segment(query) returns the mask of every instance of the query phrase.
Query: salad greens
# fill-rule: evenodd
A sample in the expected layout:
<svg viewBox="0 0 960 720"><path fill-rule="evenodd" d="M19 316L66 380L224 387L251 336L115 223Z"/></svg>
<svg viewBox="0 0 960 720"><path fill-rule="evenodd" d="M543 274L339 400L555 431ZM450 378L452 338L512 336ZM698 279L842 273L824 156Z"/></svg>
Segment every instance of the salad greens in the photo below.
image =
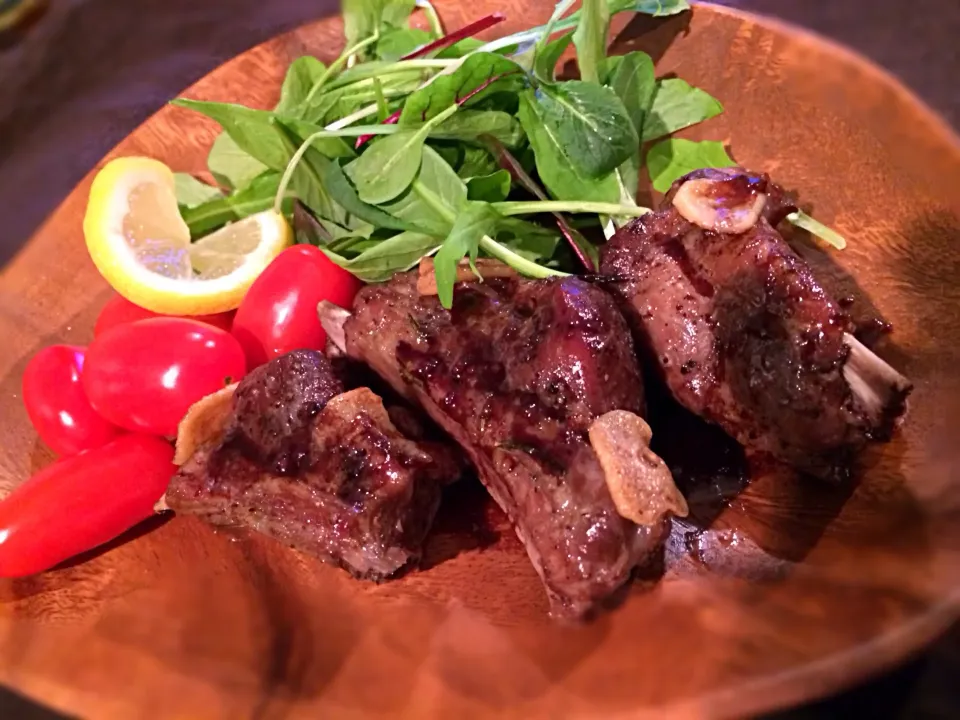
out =
<svg viewBox="0 0 960 720"><path fill-rule="evenodd" d="M271 206L291 218L299 241L318 245L336 262L366 282L381 282L433 255L439 298L449 308L458 266L465 261L477 273L475 262L481 255L498 258L523 274L540 277L596 268L597 248L578 228L594 228L609 237L618 226L648 211L635 203L641 186L665 192L674 180L694 169L735 165L722 143L671 138L674 132L712 118L724 110L716 98L678 78L656 79L653 61L644 52L607 56L610 17L624 11L666 16L688 10L686 0L582 0L560 0L547 24L487 42L472 37L505 19L497 12L447 34L429 0L343 0L345 50L329 65L307 55L290 64L275 108L265 111L234 104L178 99L173 103L214 118L224 129L211 148L207 166L220 187L207 186L188 175L177 175L176 188L181 211L194 237ZM788 219L840 248L844 239L799 211ZM555 67L572 42L575 47L580 79L558 79ZM410 26L411 15L422 10L428 29Z"/></svg>

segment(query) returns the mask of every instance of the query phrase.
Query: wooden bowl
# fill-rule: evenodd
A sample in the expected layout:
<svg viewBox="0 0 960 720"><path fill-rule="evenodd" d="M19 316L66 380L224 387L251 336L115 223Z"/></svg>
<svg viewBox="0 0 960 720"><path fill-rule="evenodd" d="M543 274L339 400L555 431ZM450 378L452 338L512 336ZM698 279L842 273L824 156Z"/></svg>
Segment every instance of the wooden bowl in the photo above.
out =
<svg viewBox="0 0 960 720"><path fill-rule="evenodd" d="M510 529L474 485L456 489L430 542L427 569L383 585L364 584L263 537L215 531L191 518L175 518L79 563L43 575L0 584L0 680L67 712L96 717L494 716L710 717L748 714L822 695L888 666L929 641L956 617L960 576L960 233L960 141L894 79L840 48L775 22L716 7L697 6L691 14L660 21L637 17L622 32L616 49L645 48L658 59L659 74L674 73L720 97L727 111L689 135L726 140L742 164L771 172L850 239L846 252L822 254L801 238L799 245L832 284L894 323L895 334L882 353L917 384L908 421L894 441L867 454L856 486L835 489L782 474L761 474L702 530L691 526L674 533L663 582L635 585L622 607L583 627L551 623L539 580ZM85 343L108 290L85 254L80 227L90 176L86 177L0 277L0 335L3 339L0 482L10 487L50 460L31 429L19 398L21 373L29 355L51 342ZM287 63L306 52L330 59L341 49L341 21L327 20L270 41L230 61L188 90L186 96L272 106ZM196 115L167 106L109 154L152 154L180 170L200 171L216 128ZM509 4L503 33L545 20L552 2ZM452 28L503 4L448 1L440 9ZM700 456L699 436L673 435L688 459ZM706 496L726 490L710 482L697 490Z"/></svg>

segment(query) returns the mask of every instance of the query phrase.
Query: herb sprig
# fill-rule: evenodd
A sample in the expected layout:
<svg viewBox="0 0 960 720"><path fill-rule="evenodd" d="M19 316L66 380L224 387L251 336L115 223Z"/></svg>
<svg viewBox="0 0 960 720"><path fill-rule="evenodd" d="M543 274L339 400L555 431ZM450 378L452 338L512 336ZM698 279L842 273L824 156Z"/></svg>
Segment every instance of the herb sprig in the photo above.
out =
<svg viewBox="0 0 960 720"><path fill-rule="evenodd" d="M308 55L295 60L288 69L277 105L270 112L232 104L178 99L173 102L218 121L224 130L212 146L207 166L221 188L208 187L185 175L177 184L182 213L194 237L271 206L293 218L298 240L319 245L333 260L367 282L380 282L432 255L438 294L445 307L451 304L458 266L465 258L473 269L478 256L496 257L524 275L540 277L596 268L597 248L576 227L593 224L609 237L619 225L648 211L635 203L642 180L661 192L690 169L734 165L722 144L673 138L671 133L712 118L724 109L714 97L678 78L656 79L652 59L643 52L607 56L610 16L625 11L667 16L689 9L686 0L585 0L573 13L574 0L560 0L547 24L487 42L472 37L504 20L498 12L447 34L429 0L344 0L345 51L328 66ZM797 212L788 219L840 248L844 239L805 214ZM580 79L557 79L554 68L571 43L575 46ZM426 16L429 31L410 26L411 15L420 8Z"/></svg>

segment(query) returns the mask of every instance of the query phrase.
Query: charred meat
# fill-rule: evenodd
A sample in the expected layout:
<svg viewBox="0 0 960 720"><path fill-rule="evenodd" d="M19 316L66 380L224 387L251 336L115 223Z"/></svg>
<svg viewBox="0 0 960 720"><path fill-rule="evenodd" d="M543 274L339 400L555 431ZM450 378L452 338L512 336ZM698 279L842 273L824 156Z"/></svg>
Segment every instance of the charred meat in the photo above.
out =
<svg viewBox="0 0 960 720"><path fill-rule="evenodd" d="M679 402L695 413L719 425L748 449L769 454L806 472L825 477L843 476L854 453L870 440L887 440L904 410L911 383L853 337L850 319L817 281L808 265L791 249L774 227L795 208L783 190L766 177L739 169L699 170L677 181L659 211L640 218L620 230L601 251L601 272L609 278L640 344Z"/></svg>
<svg viewBox="0 0 960 720"><path fill-rule="evenodd" d="M390 576L418 559L422 543L439 504L441 485L458 469L441 453L435 453L406 438L395 428L379 397L365 387L345 392L322 353L303 350L284 355L249 373L236 388L223 391L185 419L177 445L186 444L189 456L167 491L166 502L174 511L195 514L216 525L247 526L326 561L340 565L358 577L379 580ZM198 440L191 436L193 427L203 436Z"/></svg>
<svg viewBox="0 0 960 720"><path fill-rule="evenodd" d="M488 277L484 283L458 283L452 311L445 310L435 296L421 293L415 272L360 290L349 318L335 312L328 316L328 335L340 340L348 356L367 363L400 392L419 405L465 449L488 491L510 518L546 588L555 615L582 616L611 595L661 547L667 512L686 513L686 506L663 463L648 449L649 429L640 417L644 409L643 388L629 331L612 298L603 291L574 278L532 281L513 277Z"/></svg>

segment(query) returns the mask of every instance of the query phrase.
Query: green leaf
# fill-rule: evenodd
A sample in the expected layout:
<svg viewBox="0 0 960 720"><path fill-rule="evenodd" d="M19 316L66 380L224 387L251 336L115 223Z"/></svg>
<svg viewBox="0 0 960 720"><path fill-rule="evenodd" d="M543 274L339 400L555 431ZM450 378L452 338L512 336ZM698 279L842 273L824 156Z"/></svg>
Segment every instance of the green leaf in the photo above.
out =
<svg viewBox="0 0 960 720"><path fill-rule="evenodd" d="M457 268L460 260L466 256L476 258L481 238L485 235L493 234L500 216L486 203L469 202L459 214L449 234L443 242L434 259L434 268L439 298L443 307L451 309Z"/></svg>
<svg viewBox="0 0 960 720"><path fill-rule="evenodd" d="M397 28L385 32L376 43L376 54L380 60L393 62L431 41L432 37L430 33L424 30L416 28Z"/></svg>
<svg viewBox="0 0 960 720"><path fill-rule="evenodd" d="M497 228L497 240L526 259L534 261L547 261L552 257L562 236L558 231L515 217L506 217L499 220Z"/></svg>
<svg viewBox="0 0 960 720"><path fill-rule="evenodd" d="M642 134L643 142L659 138L681 129L698 123L720 114L723 110L721 103L703 90L691 86L683 80L676 78L658 80L651 109L644 123Z"/></svg>
<svg viewBox="0 0 960 720"><path fill-rule="evenodd" d="M271 169L282 171L290 158L289 150L283 139L272 125L272 112L252 109L236 104L198 101L179 98L170 102L174 105L194 110L211 118L220 124L241 149Z"/></svg>
<svg viewBox="0 0 960 720"><path fill-rule="evenodd" d="M360 197L365 202L377 204L389 201L401 194L413 181L420 167L425 139L425 135L414 130L388 136L373 143L372 147L359 158L346 166L346 172L356 186Z"/></svg>
<svg viewBox="0 0 960 720"><path fill-rule="evenodd" d="M327 124L371 104L376 101L376 92L373 79L359 81L350 85L321 93L314 97L300 112L302 119L320 124ZM405 96L417 89L422 81L422 72L415 70L408 72L389 75L379 78L385 99L395 99Z"/></svg>
<svg viewBox="0 0 960 720"><path fill-rule="evenodd" d="M473 201L494 202L504 201L509 194L512 180L510 173L505 170L499 170L491 174L467 179L467 186L468 198Z"/></svg>
<svg viewBox="0 0 960 720"><path fill-rule="evenodd" d="M573 37L577 50L577 58L582 81L598 83L605 74L604 65L606 58L607 33L610 15L605 0L584 0L579 22Z"/></svg>
<svg viewBox="0 0 960 720"><path fill-rule="evenodd" d="M350 144L344 137L317 137L311 144L311 148L319 152L326 157L331 159L342 158L356 158L356 153ZM303 140L324 129L316 124L294 118L273 118L272 123L284 126L295 136ZM294 142L297 147L299 143Z"/></svg>
<svg viewBox="0 0 960 720"><path fill-rule="evenodd" d="M671 138L654 145L647 153L646 162L653 186L658 192L666 192L674 181L694 170L707 167L728 167L736 165L726 152L722 143L713 141L696 142L683 139Z"/></svg>
<svg viewBox="0 0 960 720"><path fill-rule="evenodd" d="M192 238L196 239L209 233L225 224L271 208L277 191L280 178L279 173L268 172L255 179L244 188L229 196L221 196L213 198L202 204L182 210L182 217L190 230Z"/></svg>
<svg viewBox="0 0 960 720"><path fill-rule="evenodd" d="M549 125L542 120L541 108L531 88L520 95L519 119L529 139L535 155L537 171L547 190L557 199L582 200L605 202L618 202L619 188L615 175L610 173L599 178L590 178L580 174L567 153L570 149Z"/></svg>
<svg viewBox="0 0 960 720"><path fill-rule="evenodd" d="M599 178L609 173L637 151L639 146L638 136L622 103L611 89L583 81L569 81L550 86L543 86L529 99L537 106L537 112L546 130L558 139L571 163L581 175L591 178ZM524 127L529 136L530 131L525 122Z"/></svg>
<svg viewBox="0 0 960 720"><path fill-rule="evenodd" d="M294 115L306 98L312 86L323 74L326 68L317 58L310 56L303 56L296 59L290 64L281 89L280 99L275 109L276 114Z"/></svg>
<svg viewBox="0 0 960 720"><path fill-rule="evenodd" d="M625 11L630 11L655 16L665 16L677 14L691 8L687 0L609 0L610 14Z"/></svg>
<svg viewBox="0 0 960 720"><path fill-rule="evenodd" d="M468 195L467 187L450 166L431 146L425 146L423 153L423 158L419 172L410 189L390 204L382 206L391 215L423 231L442 238L450 232L456 217L466 204Z"/></svg>
<svg viewBox="0 0 960 720"><path fill-rule="evenodd" d="M652 106L656 87L653 60L645 53L636 51L625 55L611 57L608 61L608 77L607 84L621 100L639 136L642 136L645 119Z"/></svg>
<svg viewBox="0 0 960 720"><path fill-rule="evenodd" d="M461 40L437 53L436 57L439 59L453 59L465 56L475 51L484 45L484 41L478 39L473 37L469 37Z"/></svg>
<svg viewBox="0 0 960 720"><path fill-rule="evenodd" d="M411 225L396 219L386 212L361 200L337 160L328 158L311 146L305 152L300 164L294 171L292 178L293 186L298 196L315 212L325 219L344 224L346 213L375 226L399 230L413 229ZM290 144L299 147L307 139L299 133L305 129L301 125L298 131L288 120L276 120L277 126ZM313 204L307 200L313 197Z"/></svg>
<svg viewBox="0 0 960 720"><path fill-rule="evenodd" d="M415 0L342 0L342 12L346 45L351 46L364 39L371 36L380 31L383 26L397 27L403 24L409 17L415 6Z"/></svg>
<svg viewBox="0 0 960 720"><path fill-rule="evenodd" d="M359 158L344 168L356 186L360 199L366 202L376 204L384 203L398 196L412 183L420 168L425 141L431 130L456 112L458 106L452 105L419 128L390 135L376 142Z"/></svg>
<svg viewBox="0 0 960 720"><path fill-rule="evenodd" d="M492 135L505 145L512 147L518 146L524 139L523 130L518 121L510 114L496 110L462 110L434 128L429 134L432 139L455 140L478 143L478 136L482 134Z"/></svg>
<svg viewBox="0 0 960 720"><path fill-rule="evenodd" d="M217 198L223 197L222 191L218 188L202 182L188 173L176 172L174 176L175 193L180 209L194 207Z"/></svg>
<svg viewBox="0 0 960 720"><path fill-rule="evenodd" d="M805 230L839 250L845 249L847 244L845 238L836 231L803 212L798 210L786 216L786 220L797 227Z"/></svg>
<svg viewBox="0 0 960 720"><path fill-rule="evenodd" d="M491 53L477 53L466 58L454 72L438 76L433 82L411 94L404 104L399 124L416 124L431 118L451 105L459 102L473 91L487 83L486 87L464 103L463 107L469 107L498 92L506 91L515 92L522 88L525 81L525 73L516 63L502 56Z"/></svg>
<svg viewBox="0 0 960 720"><path fill-rule="evenodd" d="M463 178L476 177L490 174L496 171L499 166L494 156L487 149L480 147L476 147L468 146L463 148L463 157L457 169L457 174Z"/></svg>
<svg viewBox="0 0 960 720"><path fill-rule="evenodd" d="M437 237L415 232L404 232L382 241L349 260L330 255L335 262L352 273L362 281L370 283L387 281L396 273L408 270L417 265L423 257L435 253L441 244Z"/></svg>
<svg viewBox="0 0 960 720"><path fill-rule="evenodd" d="M561 57L569 46L575 35L572 30L547 43L536 57L534 61L534 72L538 78L545 82L552 83L555 78L555 68Z"/></svg>
<svg viewBox="0 0 960 720"><path fill-rule="evenodd" d="M208 169L220 185L232 189L239 189L244 187L255 178L268 170L267 166L244 151L237 144L226 132L222 132L213 142L207 160Z"/></svg>

